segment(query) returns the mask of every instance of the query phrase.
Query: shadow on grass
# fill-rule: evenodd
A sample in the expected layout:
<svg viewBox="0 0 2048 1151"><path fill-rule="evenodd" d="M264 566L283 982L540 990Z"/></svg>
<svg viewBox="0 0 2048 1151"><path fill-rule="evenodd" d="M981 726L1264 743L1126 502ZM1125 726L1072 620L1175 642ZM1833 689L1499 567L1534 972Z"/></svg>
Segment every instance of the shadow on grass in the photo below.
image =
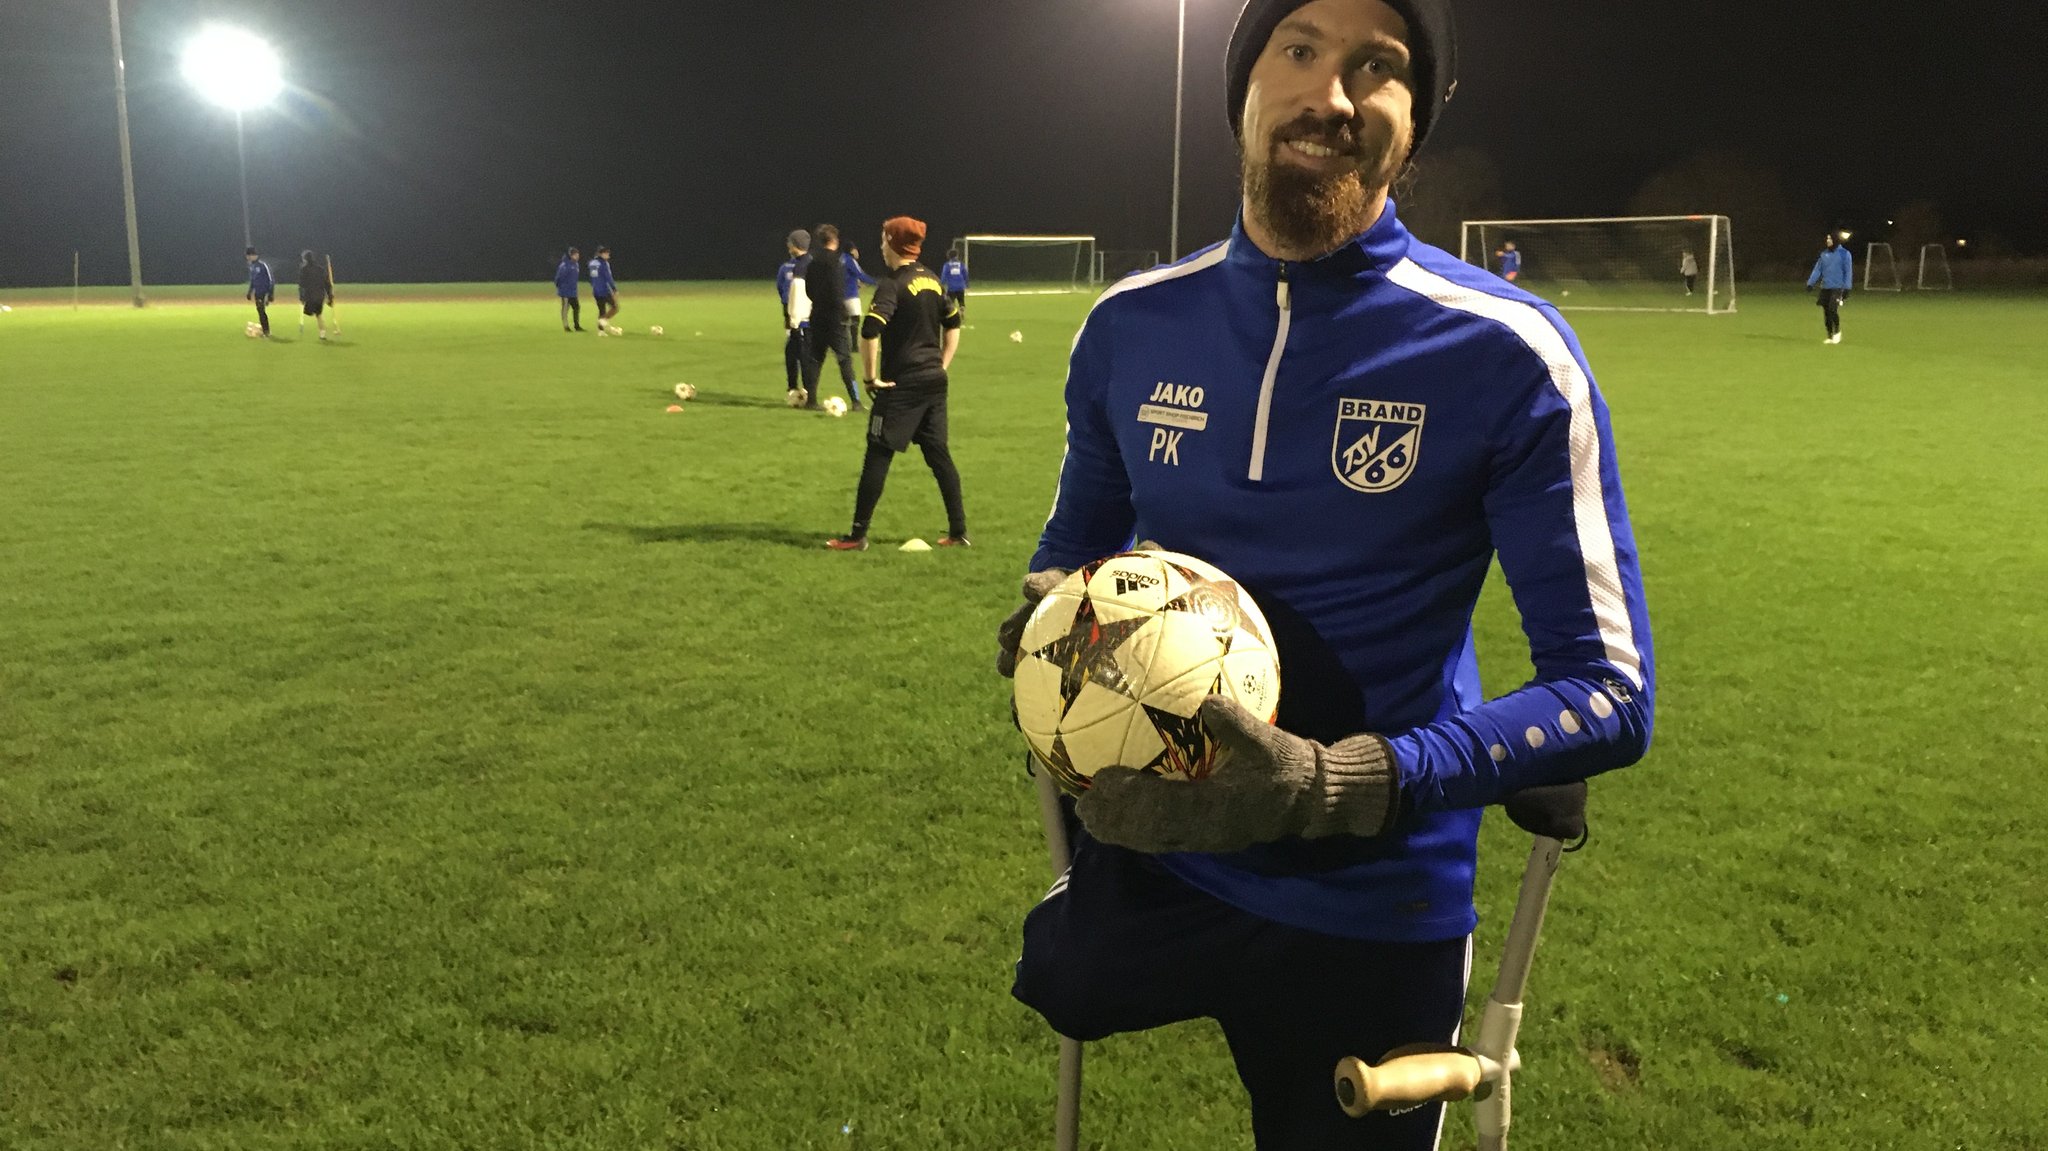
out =
<svg viewBox="0 0 2048 1151"><path fill-rule="evenodd" d="M763 543L812 550L821 549L827 532L802 532L794 529L767 524L725 523L659 525L634 525L591 522L584 525L586 530L601 531L623 536L642 544L682 543L687 544L738 542Z"/></svg>
<svg viewBox="0 0 2048 1151"><path fill-rule="evenodd" d="M772 398L700 391L696 397L685 402L689 404L719 407L782 408L788 406L781 397ZM672 389L658 393L670 402L678 402L674 393Z"/></svg>

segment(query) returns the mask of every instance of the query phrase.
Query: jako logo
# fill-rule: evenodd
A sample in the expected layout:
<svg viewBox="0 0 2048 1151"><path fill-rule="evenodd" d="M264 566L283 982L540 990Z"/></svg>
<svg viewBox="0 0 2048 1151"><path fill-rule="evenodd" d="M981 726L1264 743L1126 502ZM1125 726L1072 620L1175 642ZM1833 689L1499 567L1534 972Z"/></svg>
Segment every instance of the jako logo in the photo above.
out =
<svg viewBox="0 0 2048 1151"><path fill-rule="evenodd" d="M1201 408L1204 401L1204 391L1202 387L1177 384L1162 381L1156 384L1149 402L1165 404L1186 408Z"/></svg>

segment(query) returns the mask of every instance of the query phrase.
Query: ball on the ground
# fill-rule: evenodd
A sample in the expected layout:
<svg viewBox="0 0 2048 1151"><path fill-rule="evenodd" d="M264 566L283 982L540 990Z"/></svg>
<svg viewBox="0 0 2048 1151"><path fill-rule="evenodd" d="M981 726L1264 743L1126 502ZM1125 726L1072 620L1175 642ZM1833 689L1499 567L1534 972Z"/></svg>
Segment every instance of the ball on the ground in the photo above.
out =
<svg viewBox="0 0 2048 1151"><path fill-rule="evenodd" d="M649 330L651 335L660 336L664 334L664 328L659 325L652 325Z"/></svg>
<svg viewBox="0 0 2048 1151"><path fill-rule="evenodd" d="M833 418L846 416L848 409L848 404L843 398L834 396L827 399L822 403L824 408Z"/></svg>
<svg viewBox="0 0 2048 1151"><path fill-rule="evenodd" d="M801 389L792 389L786 392L786 404L792 408L800 408L806 403L805 394Z"/></svg>
<svg viewBox="0 0 2048 1151"><path fill-rule="evenodd" d="M1019 331L1014 331L1008 336L1012 342L1021 343L1023 340L1023 334Z"/></svg>
<svg viewBox="0 0 2048 1151"><path fill-rule="evenodd" d="M1253 599L1226 573L1194 557L1166 551L1140 551L1115 556L1083 566L1050 592L1028 620L1020 646L1013 691L1018 723L1033 754L1067 793L1080 794L1099 770L1112 766L1137 768L1184 779L1199 779L1212 771L1217 751L1199 717L1200 704L1212 693L1227 696L1266 720L1275 715L1280 691L1279 669L1268 624Z"/></svg>
<svg viewBox="0 0 2048 1151"><path fill-rule="evenodd" d="M674 391L678 398L684 401L692 400L697 396L697 389L691 384L684 382L675 385Z"/></svg>

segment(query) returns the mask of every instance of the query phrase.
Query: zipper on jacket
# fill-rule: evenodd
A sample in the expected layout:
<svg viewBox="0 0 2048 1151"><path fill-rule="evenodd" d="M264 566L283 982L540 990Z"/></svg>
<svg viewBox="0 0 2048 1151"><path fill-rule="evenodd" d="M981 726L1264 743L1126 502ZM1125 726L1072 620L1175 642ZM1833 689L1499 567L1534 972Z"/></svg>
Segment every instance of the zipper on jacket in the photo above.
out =
<svg viewBox="0 0 2048 1151"><path fill-rule="evenodd" d="M1262 482L1272 396L1278 372L1291 326L1291 293L1288 264L1283 261L1278 264L1279 276L1276 291L1279 314L1276 336L1270 352L1259 395L1248 477L1253 482Z"/></svg>

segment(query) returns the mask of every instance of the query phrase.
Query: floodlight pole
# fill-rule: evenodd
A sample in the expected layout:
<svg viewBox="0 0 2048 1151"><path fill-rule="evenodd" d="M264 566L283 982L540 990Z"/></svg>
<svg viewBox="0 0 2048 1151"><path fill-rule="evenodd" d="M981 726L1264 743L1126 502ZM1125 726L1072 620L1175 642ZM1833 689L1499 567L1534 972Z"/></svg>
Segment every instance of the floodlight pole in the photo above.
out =
<svg viewBox="0 0 2048 1151"><path fill-rule="evenodd" d="M1179 232L1181 195L1183 100L1187 0L1179 0L1179 12L1176 67L1175 115L1170 239L1168 262L1178 261L1179 253Z"/></svg>
<svg viewBox="0 0 2048 1151"><path fill-rule="evenodd" d="M236 132L243 222L244 226L245 248L254 247L251 230L246 168L246 156L243 125L244 115L238 108L235 112Z"/></svg>
<svg viewBox="0 0 2048 1151"><path fill-rule="evenodd" d="M118 0L109 0L110 23L116 82L118 134L121 154L126 228L133 306L140 309L146 305L142 285L136 204L135 199L128 113L125 92L125 66L121 42Z"/></svg>

